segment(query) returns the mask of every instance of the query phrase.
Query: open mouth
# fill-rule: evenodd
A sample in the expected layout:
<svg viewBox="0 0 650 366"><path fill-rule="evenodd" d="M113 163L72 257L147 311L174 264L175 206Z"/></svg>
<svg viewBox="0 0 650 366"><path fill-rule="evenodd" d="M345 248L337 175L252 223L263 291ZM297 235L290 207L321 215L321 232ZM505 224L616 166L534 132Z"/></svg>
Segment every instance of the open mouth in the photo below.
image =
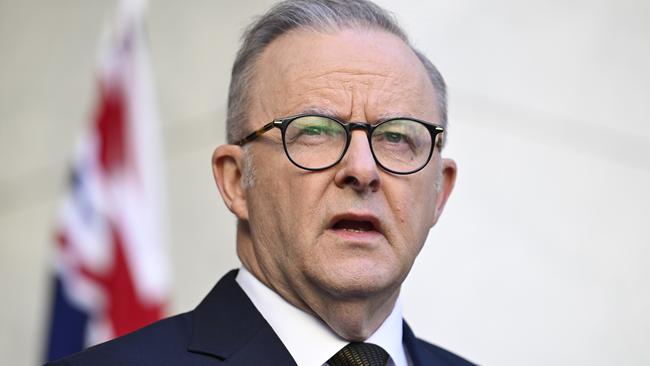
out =
<svg viewBox="0 0 650 366"><path fill-rule="evenodd" d="M331 227L335 230L343 230L349 232L364 232L377 231L374 224L370 221L356 220L347 219L343 219L338 221Z"/></svg>
<svg viewBox="0 0 650 366"><path fill-rule="evenodd" d="M383 235L383 232L379 218L370 212L365 212L361 213L355 212L348 212L336 215L330 220L330 229L334 232L350 240L375 240L378 235Z"/></svg>

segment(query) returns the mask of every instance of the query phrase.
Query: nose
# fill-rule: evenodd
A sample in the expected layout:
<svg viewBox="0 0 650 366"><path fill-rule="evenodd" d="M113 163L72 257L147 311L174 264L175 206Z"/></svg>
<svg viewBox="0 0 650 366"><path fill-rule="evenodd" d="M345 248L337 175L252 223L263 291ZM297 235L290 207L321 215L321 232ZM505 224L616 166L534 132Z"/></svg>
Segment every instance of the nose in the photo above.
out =
<svg viewBox="0 0 650 366"><path fill-rule="evenodd" d="M380 185L379 169L372 154L366 132L363 130L353 130L351 133L351 140L347 151L342 161L338 164L339 168L335 177L335 183L340 188L350 187L359 192L369 191L374 192L378 190Z"/></svg>

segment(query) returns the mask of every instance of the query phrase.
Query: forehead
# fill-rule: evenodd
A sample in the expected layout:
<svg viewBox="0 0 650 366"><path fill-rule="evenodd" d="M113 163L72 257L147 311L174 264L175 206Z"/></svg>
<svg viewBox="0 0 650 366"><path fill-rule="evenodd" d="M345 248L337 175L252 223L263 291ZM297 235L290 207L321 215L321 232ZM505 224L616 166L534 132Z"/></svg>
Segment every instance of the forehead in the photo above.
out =
<svg viewBox="0 0 650 366"><path fill-rule="evenodd" d="M256 66L251 111L252 123L259 124L274 118L282 117L315 109L330 111L338 117L344 119L373 121L390 116L411 116L437 123L438 117L435 91L422 64L412 50L399 38L382 30L365 29L344 29L326 32L307 30L292 31L273 41L260 56Z"/></svg>

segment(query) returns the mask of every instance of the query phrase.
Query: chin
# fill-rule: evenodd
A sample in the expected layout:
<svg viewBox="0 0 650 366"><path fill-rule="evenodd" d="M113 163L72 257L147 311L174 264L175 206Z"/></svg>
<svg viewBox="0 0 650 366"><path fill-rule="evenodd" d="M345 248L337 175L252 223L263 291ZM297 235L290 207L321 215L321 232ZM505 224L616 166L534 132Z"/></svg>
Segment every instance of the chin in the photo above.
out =
<svg viewBox="0 0 650 366"><path fill-rule="evenodd" d="M402 275L394 266L365 259L363 260L346 260L341 263L335 263L329 268L324 269L319 276L318 282L327 292L336 297L365 297L374 295L391 291L398 287L401 282Z"/></svg>

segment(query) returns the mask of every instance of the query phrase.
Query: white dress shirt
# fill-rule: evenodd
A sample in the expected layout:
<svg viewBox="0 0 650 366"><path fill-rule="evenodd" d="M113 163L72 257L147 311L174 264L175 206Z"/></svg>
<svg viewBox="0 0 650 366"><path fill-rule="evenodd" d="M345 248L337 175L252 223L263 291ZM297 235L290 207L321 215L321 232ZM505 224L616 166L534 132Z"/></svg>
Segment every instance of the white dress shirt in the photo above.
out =
<svg viewBox="0 0 650 366"><path fill-rule="evenodd" d="M321 320L291 304L275 292L267 287L242 266L236 277L237 282L280 339L296 362L298 366L326 366L328 360L349 342L336 334ZM377 330L365 342L375 344L382 347L389 355L387 366L407 366L407 356L402 341L402 307L398 299L391 313Z"/></svg>

